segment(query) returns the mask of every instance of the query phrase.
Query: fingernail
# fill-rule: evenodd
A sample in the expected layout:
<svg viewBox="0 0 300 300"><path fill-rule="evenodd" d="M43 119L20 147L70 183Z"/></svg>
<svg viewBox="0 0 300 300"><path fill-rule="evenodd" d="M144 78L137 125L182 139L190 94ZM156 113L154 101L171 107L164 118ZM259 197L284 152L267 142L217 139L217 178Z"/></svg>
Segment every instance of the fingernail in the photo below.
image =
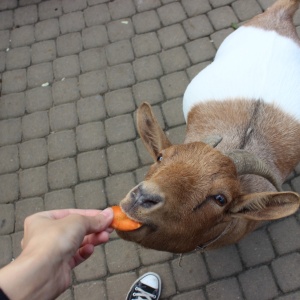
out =
<svg viewBox="0 0 300 300"><path fill-rule="evenodd" d="M110 207L105 209L100 213L103 215L107 217L111 217L113 214L113 212L111 208Z"/></svg>

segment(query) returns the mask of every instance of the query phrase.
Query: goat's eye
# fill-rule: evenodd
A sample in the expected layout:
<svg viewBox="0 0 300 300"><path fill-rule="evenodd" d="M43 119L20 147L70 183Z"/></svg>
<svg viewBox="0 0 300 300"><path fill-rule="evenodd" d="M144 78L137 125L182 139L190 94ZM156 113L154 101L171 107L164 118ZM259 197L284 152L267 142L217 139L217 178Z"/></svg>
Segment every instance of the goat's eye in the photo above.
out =
<svg viewBox="0 0 300 300"><path fill-rule="evenodd" d="M227 200L225 196L221 194L216 195L212 196L213 198L219 206L224 206L227 202Z"/></svg>
<svg viewBox="0 0 300 300"><path fill-rule="evenodd" d="M163 158L162 154L159 154L157 158L157 162L161 162L163 159Z"/></svg>

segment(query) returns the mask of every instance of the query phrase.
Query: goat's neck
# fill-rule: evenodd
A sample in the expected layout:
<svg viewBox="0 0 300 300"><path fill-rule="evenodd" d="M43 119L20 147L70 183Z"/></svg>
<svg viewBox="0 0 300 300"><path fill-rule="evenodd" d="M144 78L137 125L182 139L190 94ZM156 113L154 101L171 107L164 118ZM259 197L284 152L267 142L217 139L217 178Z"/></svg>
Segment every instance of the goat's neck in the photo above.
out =
<svg viewBox="0 0 300 300"><path fill-rule="evenodd" d="M244 149L253 153L266 162L270 169L280 182L283 182L295 166L300 160L300 145L299 141L300 131L300 123L273 106L259 101L250 101L242 100L230 101L223 102L217 101L211 101L199 104L192 109L188 116L188 122L185 143L205 140L210 136L222 136L222 141L215 147L224 153L237 149ZM241 176L241 185L244 192L256 192L276 189L267 180L263 180L259 177L254 175Z"/></svg>

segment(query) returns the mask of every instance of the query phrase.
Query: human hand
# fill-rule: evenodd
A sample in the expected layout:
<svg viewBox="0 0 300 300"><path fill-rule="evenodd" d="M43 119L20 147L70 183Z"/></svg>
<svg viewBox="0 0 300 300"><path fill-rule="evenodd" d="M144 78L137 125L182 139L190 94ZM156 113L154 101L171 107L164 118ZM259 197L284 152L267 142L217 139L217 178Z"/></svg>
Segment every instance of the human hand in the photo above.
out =
<svg viewBox="0 0 300 300"><path fill-rule="evenodd" d="M71 270L76 266L88 258L93 252L95 246L108 241L109 233L113 230L108 226L112 223L113 211L109 208L101 212L97 210L80 210L74 209L49 211L38 213L26 218L24 225L24 237L22 241L22 246L23 250L19 258L8 266L15 267L7 269L12 272L11 282L4 280L0 273L0 287L13 299L26 299L26 297L19 298L16 293L21 291L24 296L26 294L32 299L52 299L57 296L69 286L71 278ZM20 290L16 284L16 274L23 275L27 278L20 279L20 284L25 285L24 289ZM14 294L10 294L10 285Z"/></svg>

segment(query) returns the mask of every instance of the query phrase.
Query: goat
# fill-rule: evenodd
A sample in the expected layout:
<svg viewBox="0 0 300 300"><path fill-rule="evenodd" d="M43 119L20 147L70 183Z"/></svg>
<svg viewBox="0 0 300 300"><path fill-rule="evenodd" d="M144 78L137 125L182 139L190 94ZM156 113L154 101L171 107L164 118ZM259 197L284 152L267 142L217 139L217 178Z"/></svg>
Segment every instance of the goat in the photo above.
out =
<svg viewBox="0 0 300 300"><path fill-rule="evenodd" d="M172 145L160 127L149 105L145 102L137 110L137 125L139 133L154 162L146 176L145 180L132 189L120 203L122 209L131 218L143 224L142 228L129 232L117 232L121 238L139 243L145 247L177 253L189 252L195 249L213 249L237 242L264 221L282 218L297 212L300 202L300 194L281 191L281 185L300 160L300 41L292 21L293 16L299 5L300 0L279 0L267 10L246 23L226 38L220 47L214 61L192 80L184 94L183 109L187 124L185 142L180 145Z"/></svg>

